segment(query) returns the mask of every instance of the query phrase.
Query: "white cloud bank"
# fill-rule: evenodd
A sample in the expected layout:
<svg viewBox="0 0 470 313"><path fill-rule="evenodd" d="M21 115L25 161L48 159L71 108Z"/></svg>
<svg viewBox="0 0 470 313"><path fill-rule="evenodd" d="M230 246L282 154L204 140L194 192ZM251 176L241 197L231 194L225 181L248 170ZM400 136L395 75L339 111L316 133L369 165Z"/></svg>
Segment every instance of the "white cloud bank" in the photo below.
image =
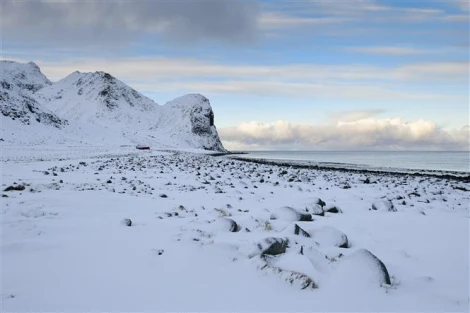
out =
<svg viewBox="0 0 470 313"><path fill-rule="evenodd" d="M344 150L470 150L469 142L470 126L465 126L458 130L443 130L433 121L419 120L408 122L404 121L400 118L377 118L371 117L352 121L339 121L330 125L294 124L287 121L278 121L270 124L255 122L246 122L232 128L220 128L219 133L226 148L230 150L251 149L281 149Z"/></svg>

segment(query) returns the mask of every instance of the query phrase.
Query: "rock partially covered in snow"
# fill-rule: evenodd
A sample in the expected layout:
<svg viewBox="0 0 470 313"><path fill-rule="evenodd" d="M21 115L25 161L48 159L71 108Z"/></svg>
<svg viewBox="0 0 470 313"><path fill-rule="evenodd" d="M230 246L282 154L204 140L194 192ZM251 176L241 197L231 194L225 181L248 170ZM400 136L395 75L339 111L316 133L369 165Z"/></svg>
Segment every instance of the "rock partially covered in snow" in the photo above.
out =
<svg viewBox="0 0 470 313"><path fill-rule="evenodd" d="M227 218L221 218L217 220L216 220L215 224L219 230L232 232L236 232L240 229L239 228L237 224L234 220Z"/></svg>
<svg viewBox="0 0 470 313"><path fill-rule="evenodd" d="M343 248L348 248L348 239L346 235L342 232L334 227L328 226L323 226L323 227L310 231L312 238L321 245L328 246L333 246Z"/></svg>
<svg viewBox="0 0 470 313"><path fill-rule="evenodd" d="M322 207L324 207L326 204L322 199L318 198L310 198L311 203L313 204L317 204L321 206Z"/></svg>
<svg viewBox="0 0 470 313"><path fill-rule="evenodd" d="M121 223L122 225L130 227L131 225L132 227L132 223L131 219L126 218L122 220Z"/></svg>
<svg viewBox="0 0 470 313"><path fill-rule="evenodd" d="M371 209L374 210L382 211L395 212L397 211L393 204L390 200L379 200L374 202L373 201Z"/></svg>
<svg viewBox="0 0 470 313"><path fill-rule="evenodd" d="M306 211L311 214L314 215L320 216L324 216L324 212L323 207L319 204L315 203L311 203L306 206Z"/></svg>
<svg viewBox="0 0 470 313"><path fill-rule="evenodd" d="M302 213L291 207L285 206L286 207L281 207L272 211L270 218L272 220L297 221L312 221L312 217L310 213Z"/></svg>
<svg viewBox="0 0 470 313"><path fill-rule="evenodd" d="M356 288L361 286L365 287L376 286L378 287L384 284L390 285L391 283L388 271L384 263L369 251L365 249L360 249L340 261L331 279L338 284L345 287Z"/></svg>
<svg viewBox="0 0 470 313"><path fill-rule="evenodd" d="M250 253L250 257L252 257L256 255L263 255L261 256L270 255L277 255L285 253L288 246L289 240L286 238L282 238L268 237L261 241L256 244L254 251Z"/></svg>
<svg viewBox="0 0 470 313"><path fill-rule="evenodd" d="M325 206L324 211L328 213L342 213L342 211L338 206L331 204Z"/></svg>
<svg viewBox="0 0 470 313"><path fill-rule="evenodd" d="M295 235L299 235L305 237L311 237L309 233L296 224L294 224L294 233Z"/></svg>

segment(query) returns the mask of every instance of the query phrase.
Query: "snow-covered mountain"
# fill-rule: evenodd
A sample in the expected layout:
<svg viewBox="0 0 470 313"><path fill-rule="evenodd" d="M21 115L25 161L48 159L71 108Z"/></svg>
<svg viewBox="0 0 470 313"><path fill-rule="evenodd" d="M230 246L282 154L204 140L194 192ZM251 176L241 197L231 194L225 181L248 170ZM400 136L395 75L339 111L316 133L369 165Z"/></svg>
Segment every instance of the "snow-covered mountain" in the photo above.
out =
<svg viewBox="0 0 470 313"><path fill-rule="evenodd" d="M43 74L37 65L32 62L25 64L21 64L9 61L2 61L0 64L0 108L2 116L18 122L24 125L29 125L32 123L41 123L60 128L67 124L67 122L43 107L36 99L33 94L38 90L52 84Z"/></svg>
<svg viewBox="0 0 470 313"><path fill-rule="evenodd" d="M224 151L223 146L218 136L217 131L214 125L214 114L207 98L199 94L188 94L168 102L163 106L156 125L152 129L177 143L177 145L182 147L187 146L195 146L202 147L207 150Z"/></svg>
<svg viewBox="0 0 470 313"><path fill-rule="evenodd" d="M146 144L162 148L201 149L219 151L225 151L219 138L214 122L214 115L208 99L201 95L191 94L176 99L161 106L111 75L103 72L85 73L75 72L55 83L51 83L41 72L38 66L33 63L24 64L8 61L1 61L2 67L0 98L2 113L2 138L9 143L30 143L51 144L64 143L102 145ZM50 128L61 128L60 132L54 131ZM43 125L33 125L32 120Z"/></svg>

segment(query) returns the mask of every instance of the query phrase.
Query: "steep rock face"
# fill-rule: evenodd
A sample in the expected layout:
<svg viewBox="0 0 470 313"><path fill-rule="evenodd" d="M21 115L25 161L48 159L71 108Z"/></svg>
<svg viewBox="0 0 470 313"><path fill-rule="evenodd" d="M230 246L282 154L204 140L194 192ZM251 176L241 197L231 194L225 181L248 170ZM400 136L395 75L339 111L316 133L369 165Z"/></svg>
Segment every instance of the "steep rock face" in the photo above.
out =
<svg viewBox="0 0 470 313"><path fill-rule="evenodd" d="M182 144L186 144L193 147L200 147L207 150L220 151L226 151L223 146L219 138L214 122L214 115L209 100L205 97L199 94L189 94L167 102L162 108L162 113L159 118L157 124L152 129L167 136Z"/></svg>
<svg viewBox="0 0 470 313"><path fill-rule="evenodd" d="M52 84L42 73L37 65L31 62L26 64L8 61L0 61L0 110L2 114L2 119L6 118L25 125L30 125L33 123L41 123L59 128L63 127L67 124L66 120L61 119L55 114L44 108L34 97L34 93L42 88Z"/></svg>

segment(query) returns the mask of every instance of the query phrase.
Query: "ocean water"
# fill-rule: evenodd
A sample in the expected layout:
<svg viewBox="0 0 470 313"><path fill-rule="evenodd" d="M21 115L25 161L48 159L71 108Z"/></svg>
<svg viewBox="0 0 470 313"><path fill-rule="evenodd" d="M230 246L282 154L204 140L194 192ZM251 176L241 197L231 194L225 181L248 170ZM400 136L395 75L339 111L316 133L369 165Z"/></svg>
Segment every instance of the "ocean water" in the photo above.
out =
<svg viewBox="0 0 470 313"><path fill-rule="evenodd" d="M332 166L362 168L386 168L401 169L445 171L470 172L470 153L467 151L429 152L395 151L249 151L242 157L285 160L308 161L326 166L330 165Z"/></svg>

